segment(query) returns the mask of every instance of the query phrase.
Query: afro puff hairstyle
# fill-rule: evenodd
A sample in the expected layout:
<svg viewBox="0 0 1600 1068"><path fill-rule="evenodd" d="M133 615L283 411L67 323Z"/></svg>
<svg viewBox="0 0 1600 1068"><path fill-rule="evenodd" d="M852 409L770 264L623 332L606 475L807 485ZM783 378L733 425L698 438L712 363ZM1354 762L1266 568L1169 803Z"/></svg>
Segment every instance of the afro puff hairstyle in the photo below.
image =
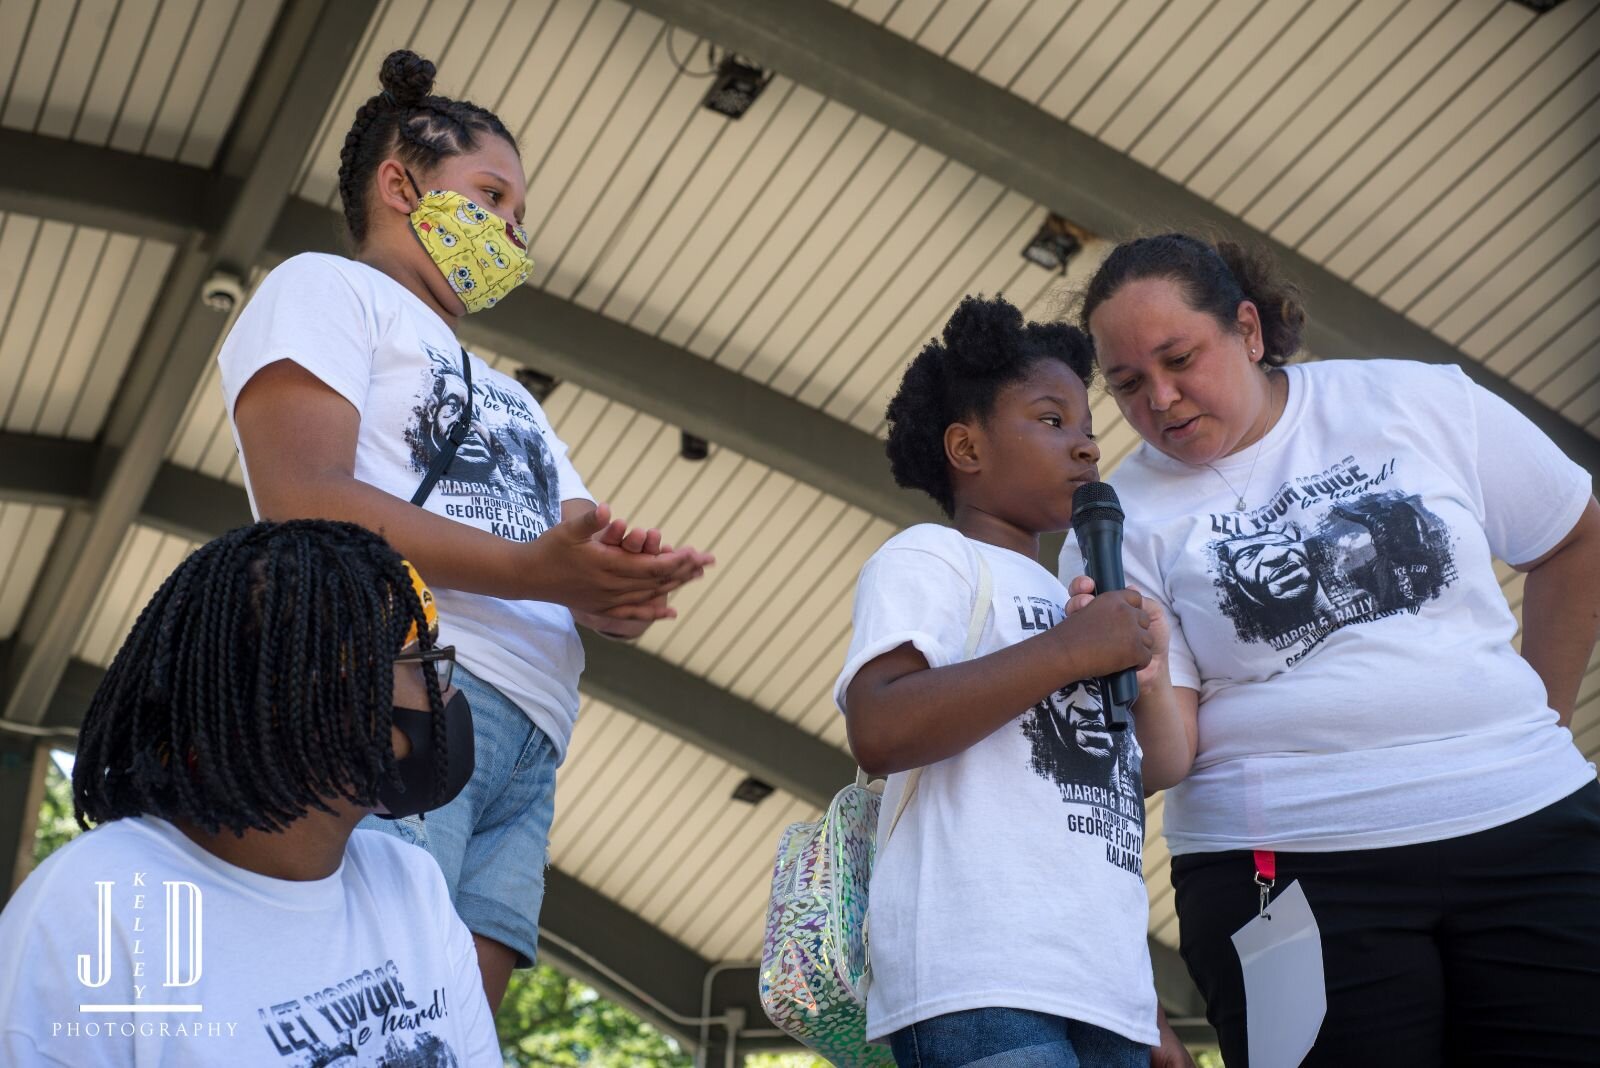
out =
<svg viewBox="0 0 1600 1068"><path fill-rule="evenodd" d="M990 299L968 296L963 299L937 339L930 340L907 368L885 414L889 428L887 451L895 483L928 493L952 519L955 505L943 434L952 423L970 420L987 421L1001 389L1026 377L1037 362L1050 359L1061 361L1087 384L1093 376L1093 344L1081 330L1065 322L1045 323L1025 322L1020 310L1000 296Z"/></svg>

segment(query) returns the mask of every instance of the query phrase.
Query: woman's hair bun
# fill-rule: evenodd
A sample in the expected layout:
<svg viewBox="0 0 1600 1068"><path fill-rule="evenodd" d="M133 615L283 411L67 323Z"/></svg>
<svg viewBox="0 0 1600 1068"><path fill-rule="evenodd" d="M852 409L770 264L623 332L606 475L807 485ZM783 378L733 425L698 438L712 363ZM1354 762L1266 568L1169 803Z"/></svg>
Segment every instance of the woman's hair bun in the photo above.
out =
<svg viewBox="0 0 1600 1068"><path fill-rule="evenodd" d="M1300 350L1307 321L1301 288L1280 271L1271 255L1263 249L1220 239L1214 247L1247 296L1256 306L1261 323L1266 364L1279 367Z"/></svg>
<svg viewBox="0 0 1600 1068"><path fill-rule="evenodd" d="M436 73L435 64L409 50L399 49L390 53L383 62L379 78L383 90L399 107L415 107L424 101L432 91Z"/></svg>
<svg viewBox="0 0 1600 1068"><path fill-rule="evenodd" d="M959 375L984 376L1015 364L1021 356L1024 322L1021 310L1000 296L990 299L968 295L962 300L944 328L942 335L950 365Z"/></svg>

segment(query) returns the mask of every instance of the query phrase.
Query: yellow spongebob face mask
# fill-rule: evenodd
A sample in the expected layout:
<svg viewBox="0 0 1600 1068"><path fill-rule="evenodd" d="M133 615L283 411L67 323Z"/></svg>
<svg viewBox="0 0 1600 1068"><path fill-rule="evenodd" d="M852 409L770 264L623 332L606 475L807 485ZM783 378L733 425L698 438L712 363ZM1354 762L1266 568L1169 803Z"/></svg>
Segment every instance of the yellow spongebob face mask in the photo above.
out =
<svg viewBox="0 0 1600 1068"><path fill-rule="evenodd" d="M403 565L420 600L430 637L437 639L439 630L437 607L433 594L414 567L409 561L402 560ZM407 646L418 640L418 630L414 621L410 626L403 645Z"/></svg>
<svg viewBox="0 0 1600 1068"><path fill-rule="evenodd" d="M504 220L457 192L434 190L424 195L407 171L420 200L417 208L409 215L413 231L469 314L490 308L527 280L534 264L527 250L528 235L525 228Z"/></svg>

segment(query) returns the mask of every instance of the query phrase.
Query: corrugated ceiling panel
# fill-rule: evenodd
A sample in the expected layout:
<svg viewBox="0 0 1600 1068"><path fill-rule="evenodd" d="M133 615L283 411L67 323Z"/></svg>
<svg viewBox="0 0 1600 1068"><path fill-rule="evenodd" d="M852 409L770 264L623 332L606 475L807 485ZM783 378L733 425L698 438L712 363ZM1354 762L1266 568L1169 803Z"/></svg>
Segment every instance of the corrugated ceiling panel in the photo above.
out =
<svg viewBox="0 0 1600 1068"><path fill-rule="evenodd" d="M558 806L550 851L554 865L630 908L713 960L748 957L758 951L771 856L780 828L794 820L815 818L817 811L780 792L753 806L732 799L732 791L746 773L599 702L586 701L572 751L558 778Z"/></svg>
<svg viewBox="0 0 1600 1068"><path fill-rule="evenodd" d="M801 147L791 166L778 173L766 194L774 199L746 213L744 224L728 243L732 268L718 267L732 279L724 292L709 300L699 298L700 315L672 327L673 336L693 352L742 371L750 365L750 353L772 334L787 303L808 292L836 238L866 213L894 168L910 154L912 144L877 124L831 104L818 109L811 94L802 94L796 113L803 120L781 152ZM643 263L618 279L624 287L648 273ZM787 113L793 98L782 98L785 104L768 113L775 121ZM652 231L650 246L670 246L671 236L661 242ZM705 170L712 176L723 168L715 159ZM803 177L803 186L793 185L796 175Z"/></svg>
<svg viewBox="0 0 1600 1068"><path fill-rule="evenodd" d="M233 117L242 101L264 45L277 19L282 0L240 1L223 43L217 52L217 60L200 90L199 105L193 109L181 140L174 141L172 135L152 139L151 152L155 153L157 144L177 146L177 160L191 165L208 166L215 160Z"/></svg>
<svg viewBox="0 0 1600 1068"><path fill-rule="evenodd" d="M96 666L108 666L140 611L161 584L197 544L136 524L129 530L110 573L90 613L88 622L74 650L74 655Z"/></svg>
<svg viewBox="0 0 1600 1068"><path fill-rule="evenodd" d="M905 272L909 291L903 300L904 307L894 318L874 316L877 334L845 349L858 357L819 404L829 414L875 433L882 420L882 413L903 369L928 340L939 335L952 310L951 294L979 293L1004 296L1025 305L1036 300L1039 280L1053 277L1020 259L1018 252L1035 236L1040 216L1033 204L1009 191L993 202L951 254L918 265L922 270ZM887 305L898 307L903 301L894 300Z"/></svg>
<svg viewBox="0 0 1600 1068"><path fill-rule="evenodd" d="M1164 794L1159 794L1146 801L1145 838L1143 869L1149 903L1149 932L1159 940L1175 947L1177 943L1177 927L1170 880L1170 868L1171 858L1164 839Z"/></svg>
<svg viewBox="0 0 1600 1068"><path fill-rule="evenodd" d="M1196 191L1356 283L1538 395L1582 426L1600 418L1592 326L1571 329L1593 307L1597 189L1594 133L1600 105L1600 7L1567 3L1538 18L1519 5L1483 0L1337 0L1264 4L1257 0L1052 5L1018 0L950 0L938 5L845 5L1021 96ZM1201 58L1200 64L1170 62L1175 55Z"/></svg>
<svg viewBox="0 0 1600 1068"><path fill-rule="evenodd" d="M1243 181L1219 201L1259 228L1294 246L1303 238L1307 229L1337 205L1342 185L1328 182L1329 173L1347 174L1357 168L1365 170L1387 158L1386 139L1377 134L1396 107L1409 104L1425 80L1430 92L1448 91L1451 80L1439 74L1471 74L1483 42L1475 42L1471 57L1462 56L1463 42L1480 33L1493 15L1495 4L1408 4L1311 104L1296 127L1310 135L1302 141L1295 135L1289 144L1274 143L1258 160L1253 172L1266 182Z"/></svg>
<svg viewBox="0 0 1600 1068"><path fill-rule="evenodd" d="M8 78L0 116L0 124L31 129L38 119L41 104L46 95L59 59L66 44L74 9L67 4L34 2L30 4L10 4L5 9L5 31L0 37L14 41L16 51L5 68Z"/></svg>
<svg viewBox="0 0 1600 1068"><path fill-rule="evenodd" d="M64 261L76 231L69 224L41 221L20 216L9 216L0 235L0 254L8 257L7 262L21 264L15 272L7 271L4 320L0 327L0 395L9 411L15 398L22 394L31 375L35 383L49 370L45 361L33 362L34 343L45 323L45 314L57 289L55 272L46 267ZM34 256L38 256L39 270L28 270ZM35 407L43 390L35 388ZM26 413L30 420L36 411Z"/></svg>
<svg viewBox="0 0 1600 1068"><path fill-rule="evenodd" d="M9 0L0 6L0 72L5 72L4 96L0 96L0 125L208 167L238 106L281 6L281 0L77 0Z"/></svg>
<svg viewBox="0 0 1600 1068"><path fill-rule="evenodd" d="M90 228L38 220L14 214L0 217L0 257L16 268L0 268L0 426L15 432L88 439L99 431L107 399L119 383L140 328L151 307L172 251L172 247ZM75 290L50 283L64 265L75 265L84 288Z"/></svg>
<svg viewBox="0 0 1600 1068"><path fill-rule="evenodd" d="M1024 217L1021 244L1012 245L1012 233L992 249L990 257L964 288L964 292L989 294L1004 293L1030 321L1046 321L1073 317L1071 296L1084 285L1111 245L1093 240L1071 262L1065 278L1025 261L1019 253L1036 232L1039 214ZM876 386L859 402L851 421L879 436L885 436L887 425L882 414L905 368L929 338L938 337L961 297L945 295L945 302L925 324L925 331L895 339L906 347L871 362L883 370ZM1104 441L1122 417L1099 385L1090 385L1094 432ZM1109 474L1110 467L1102 463L1102 474Z"/></svg>
<svg viewBox="0 0 1600 1068"><path fill-rule="evenodd" d="M13 266L0 269L0 426L12 431L87 439L98 433L109 396L119 382L138 332L150 308L172 252L170 246L13 214L0 217L0 261ZM77 265L86 289L76 291L53 284L64 264Z"/></svg>
<svg viewBox="0 0 1600 1068"><path fill-rule="evenodd" d="M59 508L0 501L0 641L8 638L15 632L65 513Z"/></svg>

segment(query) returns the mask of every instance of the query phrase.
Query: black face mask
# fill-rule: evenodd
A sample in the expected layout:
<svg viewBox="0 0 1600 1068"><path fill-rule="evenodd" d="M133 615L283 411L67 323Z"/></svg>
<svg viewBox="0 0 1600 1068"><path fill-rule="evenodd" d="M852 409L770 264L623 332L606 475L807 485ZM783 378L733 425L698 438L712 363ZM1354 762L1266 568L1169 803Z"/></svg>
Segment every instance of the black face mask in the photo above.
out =
<svg viewBox="0 0 1600 1068"><path fill-rule="evenodd" d="M407 736L411 743L410 753L397 761L400 783L385 782L379 788L378 799L388 810L376 814L385 819L398 819L441 807L458 796L470 778L475 766L474 732L470 707L464 694L458 690L443 707L446 732L447 755L441 792L435 762L433 735L433 713L428 710L393 707L393 724Z"/></svg>

